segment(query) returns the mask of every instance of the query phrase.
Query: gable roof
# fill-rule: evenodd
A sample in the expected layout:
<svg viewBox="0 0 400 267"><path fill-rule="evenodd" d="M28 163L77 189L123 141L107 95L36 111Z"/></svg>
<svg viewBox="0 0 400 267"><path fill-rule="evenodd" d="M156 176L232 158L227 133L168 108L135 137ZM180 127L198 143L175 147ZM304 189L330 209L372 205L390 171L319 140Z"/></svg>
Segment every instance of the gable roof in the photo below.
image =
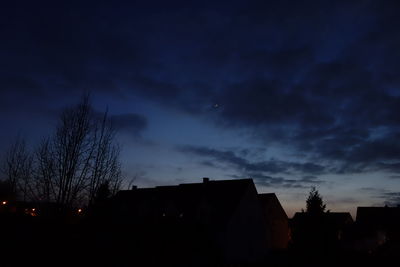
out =
<svg viewBox="0 0 400 267"><path fill-rule="evenodd" d="M262 194L258 194L258 197L261 203L263 209L266 209L267 214L268 212L268 217L271 219L288 219L287 215L285 211L281 205L275 193L264 193Z"/></svg>
<svg viewBox="0 0 400 267"><path fill-rule="evenodd" d="M350 213L348 212L326 212L321 214L318 218L323 220L324 222L329 224L329 225L337 227L341 227L354 222L352 217ZM305 223L315 218L313 214L310 214L306 212L296 212L292 220L293 223Z"/></svg>
<svg viewBox="0 0 400 267"><path fill-rule="evenodd" d="M376 225L376 226L383 225L389 226L390 225L398 225L400 222L400 207L358 207L357 212L356 219L357 223L361 224Z"/></svg>
<svg viewBox="0 0 400 267"><path fill-rule="evenodd" d="M343 225L347 224L352 223L354 222L352 217L350 213L348 212L327 212L326 214L331 222L332 223L336 225Z"/></svg>
<svg viewBox="0 0 400 267"><path fill-rule="evenodd" d="M244 195L247 191L252 189L256 192L255 186L252 179L239 179L235 180L228 180L212 181L206 180L202 183L181 184L174 186L159 186L152 188L144 188L119 191L112 201L117 203L116 207L126 214L139 217L146 220L164 217L175 218L182 218L207 225L212 224L217 227L227 223L230 217L235 211Z"/></svg>

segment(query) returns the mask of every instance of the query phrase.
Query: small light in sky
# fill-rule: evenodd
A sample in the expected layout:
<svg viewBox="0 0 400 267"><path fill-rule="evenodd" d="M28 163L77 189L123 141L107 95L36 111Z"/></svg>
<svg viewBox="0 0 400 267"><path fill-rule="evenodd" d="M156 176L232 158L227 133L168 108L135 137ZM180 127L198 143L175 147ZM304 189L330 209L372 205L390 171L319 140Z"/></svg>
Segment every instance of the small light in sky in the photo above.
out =
<svg viewBox="0 0 400 267"><path fill-rule="evenodd" d="M218 108L219 106L220 105L216 103L215 105L214 103L214 108Z"/></svg>

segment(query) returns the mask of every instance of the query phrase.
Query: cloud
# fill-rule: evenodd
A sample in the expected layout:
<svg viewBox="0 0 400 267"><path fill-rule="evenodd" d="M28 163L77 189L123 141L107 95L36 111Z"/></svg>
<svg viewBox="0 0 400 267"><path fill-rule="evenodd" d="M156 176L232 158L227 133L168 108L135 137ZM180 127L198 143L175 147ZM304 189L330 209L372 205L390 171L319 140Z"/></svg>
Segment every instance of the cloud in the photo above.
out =
<svg viewBox="0 0 400 267"><path fill-rule="evenodd" d="M310 185L315 184L324 183L318 177L311 175L305 175L299 179L288 179L278 175L292 175L290 176L301 174L319 174L325 172L325 167L314 163L305 163L289 162L272 159L264 161L252 162L245 158L238 156L235 152L227 150L218 150L205 147L185 146L181 146L177 148L181 152L207 159L200 162L207 167L221 168L221 166L226 165L229 167L222 167L225 169L234 169L241 175L230 175L234 178L242 177L250 177L254 179L257 184L268 186L275 186L290 188L308 188Z"/></svg>
<svg viewBox="0 0 400 267"><path fill-rule="evenodd" d="M390 190L390 189L377 188L373 187L364 187L366 188L361 188L360 190L368 193L373 195L373 197L380 199L383 201L383 205L391 206L395 206L400 205L400 192Z"/></svg>
<svg viewBox="0 0 400 267"><path fill-rule="evenodd" d="M351 206L353 206L357 204L358 204L358 200L356 198L350 197L344 197L346 198L341 198L335 199L335 201L333 202L338 203L351 204Z"/></svg>
<svg viewBox="0 0 400 267"><path fill-rule="evenodd" d="M191 3L176 5L131 3L123 7L119 4L40 6L28 2L24 8L10 5L0 11L0 21L5 27L0 48L2 60L0 83L1 88L2 110L16 109L9 103L16 91L21 102L26 102L31 91L43 98L51 91L60 98L72 92L90 89L114 97L116 92L124 96L140 96L157 104L203 118L217 126L228 130L247 129L254 142L279 144L289 151L304 155L298 162L268 159L250 162L245 155L205 148L187 149L194 153L215 159L249 172L316 174L325 173L361 173L369 171L382 171L395 174L400 172L400 101L399 54L400 38L398 32L400 21L397 13L399 1L339 1L326 4L316 0L297 3L290 1L252 1L244 3L222 3L206 2L201 8ZM146 120L133 114L126 114L114 118L122 129L138 133L146 127ZM211 107L216 103L220 104L218 110Z"/></svg>
<svg viewBox="0 0 400 267"><path fill-rule="evenodd" d="M381 198L385 199L384 200L384 204L388 206L396 206L400 205L400 192L387 192L383 194L382 193Z"/></svg>
<svg viewBox="0 0 400 267"><path fill-rule="evenodd" d="M113 125L114 126L115 126L117 130L126 132L133 135L138 136L147 126L147 120L144 116L137 114L132 113L127 114L113 115L109 117Z"/></svg>
<svg viewBox="0 0 400 267"><path fill-rule="evenodd" d="M246 173L246 175L231 175L229 176L235 179L243 179L245 176L254 180L255 184L266 187L285 188L300 188L304 189L308 188L307 183L303 183L303 181L299 180L291 179L287 179L283 177L277 176L272 176L266 175L259 173Z"/></svg>
<svg viewBox="0 0 400 267"><path fill-rule="evenodd" d="M310 175L307 175L300 178L302 179L300 181L304 183L316 184L320 184L325 182L320 180L319 181L318 177Z"/></svg>
<svg viewBox="0 0 400 267"><path fill-rule="evenodd" d="M231 165L240 170L248 172L265 172L274 174L279 173L290 173L294 172L296 173L317 174L322 173L326 170L324 166L309 162L304 163L292 162L285 161L272 159L263 161L255 162L251 162L245 158L238 156L232 151L226 151L209 148L205 147L191 146L181 146L177 149L182 152L196 155L202 157L210 158L218 162L222 162Z"/></svg>

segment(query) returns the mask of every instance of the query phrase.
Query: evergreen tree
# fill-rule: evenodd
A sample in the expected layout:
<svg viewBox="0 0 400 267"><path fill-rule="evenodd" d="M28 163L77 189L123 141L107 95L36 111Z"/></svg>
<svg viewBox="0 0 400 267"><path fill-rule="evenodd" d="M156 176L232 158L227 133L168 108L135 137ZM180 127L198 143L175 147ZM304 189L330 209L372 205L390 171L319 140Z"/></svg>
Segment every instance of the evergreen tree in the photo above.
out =
<svg viewBox="0 0 400 267"><path fill-rule="evenodd" d="M306 212L310 213L311 214L320 214L324 213L326 208L326 204L324 204L323 200L318 191L315 187L312 187L312 188L306 201Z"/></svg>

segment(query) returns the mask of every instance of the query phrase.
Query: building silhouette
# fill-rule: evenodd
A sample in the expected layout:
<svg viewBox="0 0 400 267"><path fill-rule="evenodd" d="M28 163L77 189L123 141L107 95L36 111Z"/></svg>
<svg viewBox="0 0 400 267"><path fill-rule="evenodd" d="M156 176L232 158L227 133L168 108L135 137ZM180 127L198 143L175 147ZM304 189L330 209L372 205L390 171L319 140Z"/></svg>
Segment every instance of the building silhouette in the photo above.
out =
<svg viewBox="0 0 400 267"><path fill-rule="evenodd" d="M400 232L399 228L400 222L400 207L357 207L356 226L354 233L356 242L354 242L353 246L355 250L374 251L384 246L388 247L393 246L400 248Z"/></svg>
<svg viewBox="0 0 400 267"><path fill-rule="evenodd" d="M316 251L330 251L337 248L349 237L349 233L354 222L349 212L328 212L320 213L296 212L291 221L291 235L293 244L297 250Z"/></svg>
<svg viewBox="0 0 400 267"><path fill-rule="evenodd" d="M163 263L176 264L208 264L212 263L237 264L261 263L265 261L272 249L283 249L287 247L288 237L288 224L287 217L275 194L258 194L252 179L225 180L215 181L204 178L202 183L182 184L174 186L159 186L152 188L137 188L121 191L110 201L109 214L105 218L120 234L120 238L125 239L124 244L130 246L145 260L150 254L152 259L163 259Z"/></svg>
<svg viewBox="0 0 400 267"><path fill-rule="evenodd" d="M289 234L289 227L288 218L286 213L280 203L277 197L274 193L266 193L264 194L260 194L258 195L265 217L267 225L266 230L268 231L267 235L270 239L268 243L269 248L276 250L287 249L290 235Z"/></svg>

